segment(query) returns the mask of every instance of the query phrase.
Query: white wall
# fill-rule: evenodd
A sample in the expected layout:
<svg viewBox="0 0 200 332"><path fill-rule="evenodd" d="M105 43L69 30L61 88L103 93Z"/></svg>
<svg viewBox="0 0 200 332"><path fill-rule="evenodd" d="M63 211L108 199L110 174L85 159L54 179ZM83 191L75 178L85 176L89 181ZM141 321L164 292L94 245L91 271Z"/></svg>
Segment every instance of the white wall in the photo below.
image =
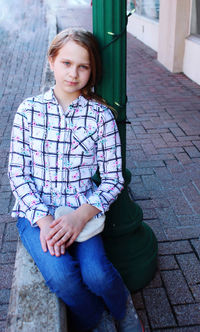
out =
<svg viewBox="0 0 200 332"><path fill-rule="evenodd" d="M159 26L159 22L146 18L146 17L135 14L134 14L129 17L127 31L132 34L137 38L150 47L157 52L158 48L158 40Z"/></svg>
<svg viewBox="0 0 200 332"><path fill-rule="evenodd" d="M183 64L183 71L185 74L187 76L198 84L200 84L200 38L199 38L195 36L189 36L185 41L185 50Z"/></svg>

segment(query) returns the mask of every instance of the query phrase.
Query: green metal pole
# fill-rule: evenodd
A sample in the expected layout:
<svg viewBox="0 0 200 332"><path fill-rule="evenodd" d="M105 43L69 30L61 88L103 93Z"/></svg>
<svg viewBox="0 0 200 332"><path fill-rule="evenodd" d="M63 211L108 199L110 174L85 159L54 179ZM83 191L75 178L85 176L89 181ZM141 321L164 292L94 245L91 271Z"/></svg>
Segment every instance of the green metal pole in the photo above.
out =
<svg viewBox="0 0 200 332"><path fill-rule="evenodd" d="M98 39L102 49L103 73L103 79L97 88L97 92L104 97L106 101L118 111L118 118L117 118L119 125L126 121L126 52L124 51L126 48L126 15L122 15L122 13L126 13L126 1L119 1L109 0L107 1L97 0L93 2L93 32ZM126 139L126 126L121 126L120 134L122 143L122 150L123 160L125 163ZM124 32L119 39L114 42L113 41L123 30Z"/></svg>
<svg viewBox="0 0 200 332"><path fill-rule="evenodd" d="M130 291L135 291L145 286L153 278L157 264L157 241L153 232L143 221L143 214L141 208L130 199L128 192L128 185L131 179L131 173L126 168L126 26L127 22L126 9L126 0L93 0L93 32L99 42L102 51L103 79L96 88L96 92L100 95L112 106L116 109L118 114L117 120L122 146L123 172L125 180L125 187L116 202L112 204L110 209L106 216L106 226L103 233L104 243L108 256L121 274Z"/></svg>

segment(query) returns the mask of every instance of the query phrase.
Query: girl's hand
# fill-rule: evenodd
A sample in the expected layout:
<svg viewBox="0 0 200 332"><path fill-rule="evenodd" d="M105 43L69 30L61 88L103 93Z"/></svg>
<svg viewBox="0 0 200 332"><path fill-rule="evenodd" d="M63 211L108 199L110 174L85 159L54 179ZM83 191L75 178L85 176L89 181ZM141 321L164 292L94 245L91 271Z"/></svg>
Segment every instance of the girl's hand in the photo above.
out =
<svg viewBox="0 0 200 332"><path fill-rule="evenodd" d="M51 230L50 225L51 225L53 221L53 217L49 215L43 218L39 219L37 223L40 228L40 240L43 251L46 252L47 252L48 249L51 255L56 255L58 258L61 254L65 254L65 245L60 246L60 248L56 243L55 245L51 245L50 241L46 240L47 237Z"/></svg>
<svg viewBox="0 0 200 332"><path fill-rule="evenodd" d="M100 210L93 206L88 204L84 204L81 206L76 210L55 220L51 223L50 228L52 229L46 239L50 244L52 246L56 244L56 245L61 246L65 245L66 248L70 246L76 239L84 227L86 223L100 211Z"/></svg>
<svg viewBox="0 0 200 332"><path fill-rule="evenodd" d="M59 247L65 245L65 248L69 247L76 239L84 227L85 223L81 218L77 218L76 214L73 212L66 215L62 216L52 222L50 226L51 230L46 239L52 247L56 245Z"/></svg>

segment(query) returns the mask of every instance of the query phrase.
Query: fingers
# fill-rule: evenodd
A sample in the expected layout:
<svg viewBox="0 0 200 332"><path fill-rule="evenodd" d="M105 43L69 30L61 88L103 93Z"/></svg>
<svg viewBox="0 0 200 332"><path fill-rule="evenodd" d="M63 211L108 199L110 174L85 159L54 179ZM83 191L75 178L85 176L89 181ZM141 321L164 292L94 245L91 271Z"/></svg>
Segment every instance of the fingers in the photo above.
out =
<svg viewBox="0 0 200 332"><path fill-rule="evenodd" d="M50 245L55 247L56 244L59 247L66 248L70 246L76 239L78 235L79 234L74 233L73 235L71 232L62 233L64 232L59 232L49 241ZM60 237L61 234L64 234L61 238Z"/></svg>
<svg viewBox="0 0 200 332"><path fill-rule="evenodd" d="M66 251L65 245L59 246L56 244L54 246L55 256L58 257L61 255L64 255Z"/></svg>
<svg viewBox="0 0 200 332"><path fill-rule="evenodd" d="M40 236L40 240L42 248L44 252L47 252L48 249L50 253L52 255L54 255L55 252L53 247L48 240L47 242L45 238L45 237L42 233Z"/></svg>
<svg viewBox="0 0 200 332"><path fill-rule="evenodd" d="M67 231L67 232L63 230L60 230L59 232L54 235L54 236L50 241L51 245L53 245L57 244L59 246L64 245L69 239L72 235L70 231Z"/></svg>
<svg viewBox="0 0 200 332"><path fill-rule="evenodd" d="M72 234L70 232L66 232L60 240L59 238L59 241L57 243L58 246L64 245L68 240L69 242L70 237L71 239Z"/></svg>
<svg viewBox="0 0 200 332"><path fill-rule="evenodd" d="M54 256L59 257L60 255L64 255L66 251L66 249L65 245L59 246L57 244L53 245L52 246L48 240L46 247L47 246L49 251L52 256L56 255ZM47 252L47 249L46 250Z"/></svg>
<svg viewBox="0 0 200 332"><path fill-rule="evenodd" d="M54 246L51 245L49 241L47 241L47 243L48 249L50 253L52 256L55 255L55 251Z"/></svg>
<svg viewBox="0 0 200 332"><path fill-rule="evenodd" d="M77 234L73 234L73 237L72 235L70 239L66 244L66 248L73 244L73 243L76 239L78 235Z"/></svg>
<svg viewBox="0 0 200 332"><path fill-rule="evenodd" d="M64 248L68 247L75 241L77 237L80 232L80 225L76 225L76 224L73 219L70 219L68 215L68 218L64 217L61 217L57 219L51 223L51 230L47 233L46 237L46 241L48 242L51 247L54 247L55 255L58 256L64 253ZM59 249L57 248L60 247ZM61 249L62 246L62 251Z"/></svg>
<svg viewBox="0 0 200 332"><path fill-rule="evenodd" d="M61 255L61 247L59 247L56 243L54 246L55 255L58 257Z"/></svg>
<svg viewBox="0 0 200 332"><path fill-rule="evenodd" d="M56 244L54 246L55 256L58 257L61 255L64 255L66 251L65 245L59 246Z"/></svg>
<svg viewBox="0 0 200 332"><path fill-rule="evenodd" d="M59 219L55 219L51 224L50 227L53 228L58 224L59 224L60 220L60 218L57 218Z"/></svg>
<svg viewBox="0 0 200 332"><path fill-rule="evenodd" d="M53 229L48 235L46 239L46 240L50 241L51 246L56 244L60 246L64 244L70 238L72 234L72 230L71 229L67 229L67 227L62 225L63 224L58 224L60 225L56 225Z"/></svg>
<svg viewBox="0 0 200 332"><path fill-rule="evenodd" d="M65 254L66 248L65 243L63 246L62 244L60 248L61 250L61 254L64 255Z"/></svg>
<svg viewBox="0 0 200 332"><path fill-rule="evenodd" d="M62 254L62 255L65 254L66 250L64 243L62 243L59 245L56 243L51 243L51 240L47 240L45 236L45 233L44 235L42 231L40 234L40 240L42 248L43 251L45 252L49 251L49 252L52 256L54 255L58 257Z"/></svg>
<svg viewBox="0 0 200 332"><path fill-rule="evenodd" d="M51 230L46 238L46 240L51 240L54 235L61 229L61 226L57 224L57 225Z"/></svg>
<svg viewBox="0 0 200 332"><path fill-rule="evenodd" d="M44 252L47 252L47 246L45 238L41 237L40 236L40 240L42 248Z"/></svg>

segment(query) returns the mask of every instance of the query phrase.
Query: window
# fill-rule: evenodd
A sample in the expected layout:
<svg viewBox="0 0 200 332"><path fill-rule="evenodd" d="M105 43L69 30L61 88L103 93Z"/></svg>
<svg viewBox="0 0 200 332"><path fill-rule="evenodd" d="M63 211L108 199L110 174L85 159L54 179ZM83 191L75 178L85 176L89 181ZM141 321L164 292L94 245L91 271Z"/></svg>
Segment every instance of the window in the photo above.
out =
<svg viewBox="0 0 200 332"><path fill-rule="evenodd" d="M128 10L136 9L135 10L135 14L136 13L139 15L145 16L151 19L155 19L158 20L159 18L160 0L128 0ZM198 1L200 0L196 0Z"/></svg>
<svg viewBox="0 0 200 332"><path fill-rule="evenodd" d="M191 25L190 29L191 34L196 34L200 35L200 0L193 0L192 3L191 21Z"/></svg>

